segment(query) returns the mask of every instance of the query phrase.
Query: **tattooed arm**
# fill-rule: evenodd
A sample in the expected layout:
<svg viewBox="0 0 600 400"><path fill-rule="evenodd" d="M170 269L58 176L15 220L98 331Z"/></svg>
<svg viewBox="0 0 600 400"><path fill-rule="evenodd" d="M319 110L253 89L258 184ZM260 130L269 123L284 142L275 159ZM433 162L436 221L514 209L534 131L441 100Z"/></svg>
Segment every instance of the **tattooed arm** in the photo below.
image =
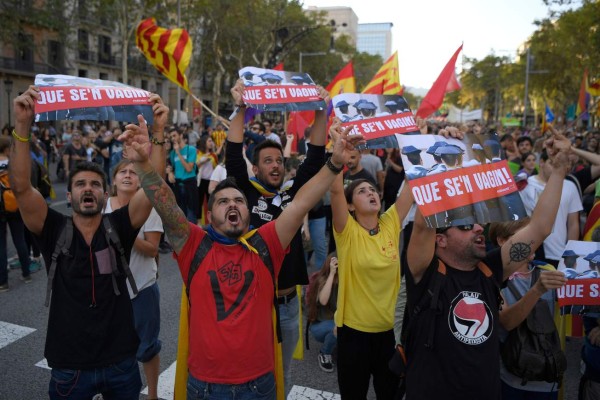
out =
<svg viewBox="0 0 600 400"><path fill-rule="evenodd" d="M14 132L17 137L13 138L10 149L9 176L11 187L16 197L21 215L25 224L30 231L38 236L41 232L49 209L41 193L34 189L30 181L31 167L30 144L29 139L31 126L35 113L35 100L40 98L39 89L31 85L28 90L13 100L13 105L15 113L15 125ZM18 139L26 139L24 141Z"/></svg>
<svg viewBox="0 0 600 400"><path fill-rule="evenodd" d="M506 279L521 266L532 258L537 248L542 245L547 236L551 233L560 203L564 179L568 171L568 160L566 152L561 151L548 161L552 167L552 171L544 189L533 211L530 223L511 237L502 247L502 259L504 267L504 279Z"/></svg>

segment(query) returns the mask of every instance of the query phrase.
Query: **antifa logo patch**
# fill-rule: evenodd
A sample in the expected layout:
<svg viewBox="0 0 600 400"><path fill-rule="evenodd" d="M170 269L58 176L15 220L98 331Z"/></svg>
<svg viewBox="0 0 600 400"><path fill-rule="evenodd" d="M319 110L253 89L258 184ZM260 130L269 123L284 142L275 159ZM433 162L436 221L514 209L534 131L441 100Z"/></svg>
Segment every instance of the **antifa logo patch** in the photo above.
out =
<svg viewBox="0 0 600 400"><path fill-rule="evenodd" d="M493 329L493 316L488 305L480 299L481 294L476 292L463 291L453 300L449 311L448 320L449 327L454 337L465 344L474 345L482 344L491 336Z"/></svg>

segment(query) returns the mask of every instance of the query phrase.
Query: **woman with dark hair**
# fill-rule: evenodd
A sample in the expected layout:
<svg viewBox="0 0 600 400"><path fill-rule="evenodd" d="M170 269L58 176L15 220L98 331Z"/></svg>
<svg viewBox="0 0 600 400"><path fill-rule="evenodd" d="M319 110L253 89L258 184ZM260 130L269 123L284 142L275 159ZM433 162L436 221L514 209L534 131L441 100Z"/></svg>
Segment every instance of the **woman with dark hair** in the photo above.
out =
<svg viewBox="0 0 600 400"><path fill-rule="evenodd" d="M521 159L522 165L522 169L518 171L517 175L524 173L527 174L527 177L537 174L537 164L536 166L537 159L535 153L529 152L522 155Z"/></svg>
<svg viewBox="0 0 600 400"><path fill-rule="evenodd" d="M331 187L331 203L333 218L333 228L339 262L339 283L337 309L335 319L338 335L338 381L342 398L366 398L371 376L378 400L394 398L398 384L398 378L389 370L388 363L394 353L395 339L393 330L395 306L400 285L400 264L399 241L402 221L407 214L412 202L412 197L406 185L394 203L383 214L377 188L369 181L362 179L353 180L344 190L341 174ZM340 120L335 118L331 131L342 132Z"/></svg>
<svg viewBox="0 0 600 400"><path fill-rule="evenodd" d="M330 253L327 257L322 267L311 282L309 286L308 295L308 308L307 319L310 324L309 329L314 338L323 345L319 352L318 359L319 365L322 370L326 372L334 372L332 354L337 344L334 320L334 314L336 310L337 300L338 278L337 274L338 260L335 253Z"/></svg>
<svg viewBox="0 0 600 400"><path fill-rule="evenodd" d="M202 218L202 214L204 199L208 199L209 193L208 189L209 187L211 175L218 163L218 155L215 151L215 144L210 136L202 136L197 143L198 153L197 163L198 169L197 182L198 186L199 204L199 209L198 218Z"/></svg>

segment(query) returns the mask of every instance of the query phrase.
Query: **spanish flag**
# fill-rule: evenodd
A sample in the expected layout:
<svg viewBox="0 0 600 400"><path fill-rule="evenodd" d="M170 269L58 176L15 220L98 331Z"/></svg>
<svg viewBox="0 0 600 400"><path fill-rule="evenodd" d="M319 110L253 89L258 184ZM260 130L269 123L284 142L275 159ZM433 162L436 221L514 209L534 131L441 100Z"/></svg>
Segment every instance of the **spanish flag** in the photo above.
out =
<svg viewBox="0 0 600 400"><path fill-rule="evenodd" d="M352 61L350 61L339 72L325 89L329 92L331 98L342 93L355 93L356 89L356 85L355 81L353 65Z"/></svg>
<svg viewBox="0 0 600 400"><path fill-rule="evenodd" d="M402 95L403 91L403 87L400 85L398 56L396 51L382 66L377 72L373 78L362 91L363 94L379 94Z"/></svg>
<svg viewBox="0 0 600 400"><path fill-rule="evenodd" d="M192 53L192 43L186 30L182 29L167 29L157 26L155 18L149 18L140 22L136 31L136 45L148 60L153 65L166 77L171 81L190 93L188 82L185 72L189 65Z"/></svg>

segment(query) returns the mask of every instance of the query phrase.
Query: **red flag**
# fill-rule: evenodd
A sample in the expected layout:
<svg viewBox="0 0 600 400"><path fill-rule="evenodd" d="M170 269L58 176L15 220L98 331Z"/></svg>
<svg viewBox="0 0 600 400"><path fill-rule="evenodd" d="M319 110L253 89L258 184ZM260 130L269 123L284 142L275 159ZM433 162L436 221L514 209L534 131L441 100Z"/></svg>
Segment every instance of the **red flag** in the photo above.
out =
<svg viewBox="0 0 600 400"><path fill-rule="evenodd" d="M585 118L585 114L588 110L589 95L588 92L588 82L587 84L588 76L588 72L587 67L584 71L584 73L580 87L579 95L578 97L576 113L579 118L583 113Z"/></svg>
<svg viewBox="0 0 600 400"><path fill-rule="evenodd" d="M459 54L462 49L463 45L461 44L444 68L423 100L416 114L417 117L426 118L438 109L442 104L445 93L461 88L456 79L455 66L456 61Z"/></svg>
<svg viewBox="0 0 600 400"><path fill-rule="evenodd" d="M354 93L356 89L355 84L355 80L353 67L352 60L338 72L338 73L325 89L330 93L330 97L332 98L337 95L343 93Z"/></svg>
<svg viewBox="0 0 600 400"><path fill-rule="evenodd" d="M290 134L294 134L297 139L303 138L305 129L311 125L314 121L314 117L315 115L314 111L300 111L296 112L290 112L288 123L286 131Z"/></svg>
<svg viewBox="0 0 600 400"><path fill-rule="evenodd" d="M272 69L275 70L280 71L284 71L284 63L282 62L278 64Z"/></svg>

